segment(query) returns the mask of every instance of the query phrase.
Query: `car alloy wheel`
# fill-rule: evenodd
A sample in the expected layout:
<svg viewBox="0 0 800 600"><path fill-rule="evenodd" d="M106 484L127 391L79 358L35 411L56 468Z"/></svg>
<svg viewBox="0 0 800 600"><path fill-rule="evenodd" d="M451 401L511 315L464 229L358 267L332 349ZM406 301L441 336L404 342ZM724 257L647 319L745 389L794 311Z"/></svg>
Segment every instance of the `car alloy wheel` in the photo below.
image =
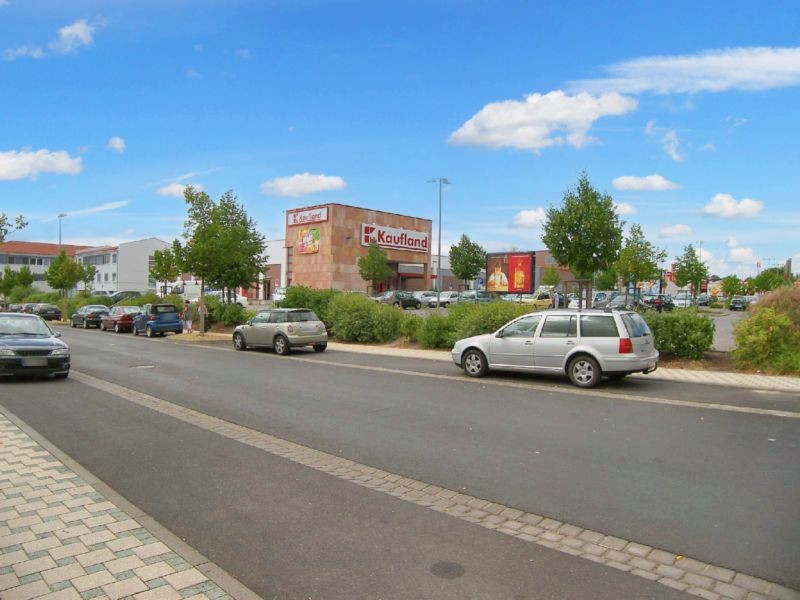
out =
<svg viewBox="0 0 800 600"><path fill-rule="evenodd" d="M415 307L417 310L421 309L421 303L419 302L418 301L415 305Z"/></svg>
<svg viewBox="0 0 800 600"><path fill-rule="evenodd" d="M155 337L155 333L150 325L146 326L146 336L150 338L151 338Z"/></svg>
<svg viewBox="0 0 800 600"><path fill-rule="evenodd" d="M273 346L276 354L283 356L289 354L289 343L285 336L279 335L274 339Z"/></svg>
<svg viewBox="0 0 800 600"><path fill-rule="evenodd" d="M487 363L484 354L480 351L472 348L465 353L462 359L462 368L470 377L483 377L488 371Z"/></svg>
<svg viewBox="0 0 800 600"><path fill-rule="evenodd" d="M578 387L585 388L590 388L596 386L600 379L601 374L599 366L596 360L589 356L580 356L575 358L569 363L568 370L568 374L571 382Z"/></svg>
<svg viewBox="0 0 800 600"><path fill-rule="evenodd" d="M233 337L233 341L234 349L238 351L243 351L247 349L247 345L243 335L239 332L236 332Z"/></svg>
<svg viewBox="0 0 800 600"><path fill-rule="evenodd" d="M115 323L114 328L114 332L118 334L122 332L121 331L118 323Z"/></svg>

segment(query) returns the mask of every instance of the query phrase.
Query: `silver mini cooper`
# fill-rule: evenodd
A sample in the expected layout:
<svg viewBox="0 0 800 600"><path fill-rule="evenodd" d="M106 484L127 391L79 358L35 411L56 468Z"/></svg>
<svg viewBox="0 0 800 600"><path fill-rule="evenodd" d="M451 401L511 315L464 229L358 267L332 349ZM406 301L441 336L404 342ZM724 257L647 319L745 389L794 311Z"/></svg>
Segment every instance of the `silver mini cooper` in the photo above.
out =
<svg viewBox="0 0 800 600"><path fill-rule="evenodd" d="M324 352L327 346L328 335L324 324L311 309L298 308L264 310L259 312L247 323L236 327L233 334L233 345L236 350L245 350L249 347L272 347L278 355L287 355L293 347L312 346L316 352Z"/></svg>

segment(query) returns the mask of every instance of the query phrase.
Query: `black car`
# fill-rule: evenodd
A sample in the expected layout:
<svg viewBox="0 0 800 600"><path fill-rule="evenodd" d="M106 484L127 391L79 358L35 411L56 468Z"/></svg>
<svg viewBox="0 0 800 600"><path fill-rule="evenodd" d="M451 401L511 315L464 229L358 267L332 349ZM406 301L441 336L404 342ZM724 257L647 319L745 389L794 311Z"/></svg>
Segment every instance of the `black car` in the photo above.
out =
<svg viewBox="0 0 800 600"><path fill-rule="evenodd" d="M730 311L739 310L745 311L749 304L748 299L743 296L734 296L731 300L729 307Z"/></svg>
<svg viewBox="0 0 800 600"><path fill-rule="evenodd" d="M61 320L62 315L60 309L54 305L41 303L43 304L36 304L32 311L32 313L46 320Z"/></svg>
<svg viewBox="0 0 800 600"><path fill-rule="evenodd" d="M711 302L711 297L706 293L702 293L696 297L696 306L709 306Z"/></svg>
<svg viewBox="0 0 800 600"><path fill-rule="evenodd" d="M644 294L639 298L638 307L645 310L655 310L659 312L666 311L672 311L675 306L671 296L664 294Z"/></svg>
<svg viewBox="0 0 800 600"><path fill-rule="evenodd" d="M6 377L20 375L53 375L57 378L67 378L70 367L70 351L68 345L58 339L60 333L54 333L40 316L5 312L0 314L0 376Z"/></svg>
<svg viewBox="0 0 800 600"><path fill-rule="evenodd" d="M415 297L411 292L401 291L391 291L384 294L377 300L382 303L389 304L396 307L409 308L413 308L417 309L421 308L422 304L419 298Z"/></svg>
<svg viewBox="0 0 800 600"><path fill-rule="evenodd" d="M103 317L109 313L109 309L103 305L87 305L82 307L71 316L71 327L81 327L85 329L91 327L95 327L99 328Z"/></svg>
<svg viewBox="0 0 800 600"><path fill-rule="evenodd" d="M110 296L114 304L117 304L122 301L128 299L140 297L143 293L136 291L118 291Z"/></svg>

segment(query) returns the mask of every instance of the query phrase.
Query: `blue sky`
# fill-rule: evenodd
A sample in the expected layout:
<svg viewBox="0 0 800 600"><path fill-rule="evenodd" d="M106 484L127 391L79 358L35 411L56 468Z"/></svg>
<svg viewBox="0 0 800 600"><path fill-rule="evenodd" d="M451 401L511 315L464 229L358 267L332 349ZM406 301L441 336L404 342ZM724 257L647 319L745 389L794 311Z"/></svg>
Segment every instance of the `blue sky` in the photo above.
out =
<svg viewBox="0 0 800 600"><path fill-rule="evenodd" d="M62 211L65 242L98 244L154 236L169 240L180 234L185 211L180 192L185 183L198 185L215 197L232 188L270 240L281 237L284 209L335 201L436 219L437 189L426 181L441 174L451 181L444 194L443 242L447 245L466 233L492 251L508 248L540 249L542 210L556 204L584 169L596 188L612 195L627 223L640 223L649 239L675 257L687 243L702 244L703 256L715 274L749 274L792 257L800 264L800 109L800 2L613 2L342 1L0 0L0 212L27 215L31 225L9 239L56 241L59 229L54 216Z"/></svg>

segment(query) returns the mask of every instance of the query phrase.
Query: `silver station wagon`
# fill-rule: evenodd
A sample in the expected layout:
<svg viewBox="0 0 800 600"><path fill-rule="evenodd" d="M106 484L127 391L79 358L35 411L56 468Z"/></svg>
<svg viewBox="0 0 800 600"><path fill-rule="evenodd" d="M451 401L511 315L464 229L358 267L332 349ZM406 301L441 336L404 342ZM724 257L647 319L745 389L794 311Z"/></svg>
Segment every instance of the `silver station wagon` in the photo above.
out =
<svg viewBox="0 0 800 600"><path fill-rule="evenodd" d="M540 373L566 374L574 385L585 388L595 387L603 376L616 379L635 372L648 373L657 369L659 356L650 329L640 315L631 311L597 310L578 311L566 309L530 313L511 321L494 333L476 336L459 340L452 350L452 360L470 376L479 377L486 375L490 369Z"/></svg>
<svg viewBox="0 0 800 600"><path fill-rule="evenodd" d="M247 324L237 326L233 334L233 345L236 350L245 350L249 347L272 347L278 355L287 355L293 347L312 346L316 352L324 352L327 346L328 335L324 324L311 309L291 308L289 309L276 309L259 311Z"/></svg>

